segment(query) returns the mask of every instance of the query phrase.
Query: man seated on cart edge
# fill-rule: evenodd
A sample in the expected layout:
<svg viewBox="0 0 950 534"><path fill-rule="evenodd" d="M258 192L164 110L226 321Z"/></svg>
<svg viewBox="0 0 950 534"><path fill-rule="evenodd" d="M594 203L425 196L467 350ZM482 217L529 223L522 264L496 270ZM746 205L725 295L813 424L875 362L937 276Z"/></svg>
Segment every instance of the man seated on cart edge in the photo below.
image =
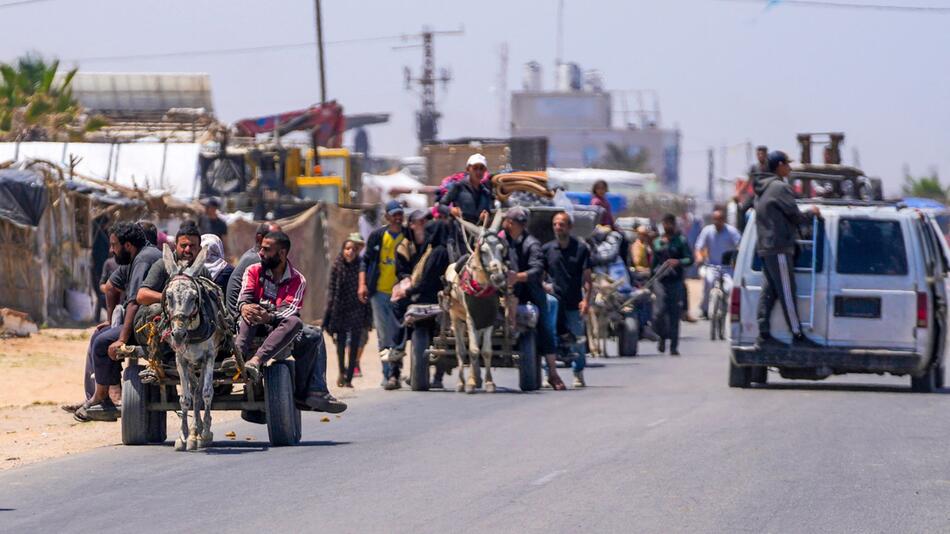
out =
<svg viewBox="0 0 950 534"><path fill-rule="evenodd" d="M290 345L294 343L303 326L299 314L307 287L306 279L290 262L287 257L291 246L290 238L283 231L269 232L263 239L260 246L260 263L249 266L244 274L238 305L240 315L235 346L246 359L245 369L254 381L260 376L260 368ZM312 380L314 372L308 373L303 369L315 369L314 361L310 361L313 351L304 351L306 355L295 355L301 372L295 374L295 394L298 402L318 411L340 413L346 409L346 404L338 401L320 388L317 380ZM252 357L248 358L255 335L267 335Z"/></svg>

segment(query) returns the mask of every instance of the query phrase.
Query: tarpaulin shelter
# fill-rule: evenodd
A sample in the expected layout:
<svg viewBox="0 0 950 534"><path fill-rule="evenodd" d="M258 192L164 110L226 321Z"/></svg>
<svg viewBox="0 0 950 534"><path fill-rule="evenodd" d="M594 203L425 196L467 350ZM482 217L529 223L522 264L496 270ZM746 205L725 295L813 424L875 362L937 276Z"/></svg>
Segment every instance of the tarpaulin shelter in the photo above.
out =
<svg viewBox="0 0 950 534"><path fill-rule="evenodd" d="M88 310L96 291L92 277L91 251L95 232L94 225L97 218L107 215L111 221L149 219L160 221L196 214L197 206L177 201L167 195L155 196L143 191L69 174L61 167L46 161L32 160L16 163L12 162L0 163L0 307L7 307L28 313L37 323L58 324L92 319L76 310L86 301L84 309Z"/></svg>
<svg viewBox="0 0 950 534"><path fill-rule="evenodd" d="M307 281L307 290L300 316L306 322L313 322L322 319L326 304L330 270L334 260L341 250L344 241L358 226L359 210L343 208L333 204L319 203L294 216L276 221L291 240L290 262L303 274ZM254 245L254 236L260 221L254 222L237 218L229 224L225 245L229 255L238 256Z"/></svg>

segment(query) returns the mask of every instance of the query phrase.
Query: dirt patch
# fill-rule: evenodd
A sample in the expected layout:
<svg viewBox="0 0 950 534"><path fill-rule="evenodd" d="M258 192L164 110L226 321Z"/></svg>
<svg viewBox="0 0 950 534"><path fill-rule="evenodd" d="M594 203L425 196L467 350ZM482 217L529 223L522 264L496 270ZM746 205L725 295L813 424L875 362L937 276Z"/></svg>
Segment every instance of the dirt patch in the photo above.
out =
<svg viewBox="0 0 950 534"><path fill-rule="evenodd" d="M84 399L82 382L87 348L92 329L45 329L31 337L0 339L0 471L43 460L77 453L97 447L115 445L121 443L119 423L79 423L59 405L78 402ZM364 356L365 376L354 381L355 389L340 390L335 387L337 372L335 347L328 340L328 380L333 394L342 399L353 398L360 389L379 386L381 375L375 349L375 336L371 335ZM213 415L215 424L239 418L239 413L215 411ZM175 435L179 418L169 413L169 436Z"/></svg>

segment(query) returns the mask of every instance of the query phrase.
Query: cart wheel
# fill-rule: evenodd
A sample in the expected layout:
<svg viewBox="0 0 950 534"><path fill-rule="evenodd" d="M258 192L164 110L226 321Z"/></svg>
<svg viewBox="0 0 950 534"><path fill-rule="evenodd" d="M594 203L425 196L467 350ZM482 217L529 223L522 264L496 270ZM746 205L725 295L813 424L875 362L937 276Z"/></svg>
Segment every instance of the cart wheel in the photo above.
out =
<svg viewBox="0 0 950 534"><path fill-rule="evenodd" d="M522 391L534 391L540 389L540 368L539 359L536 353L536 337L535 331L531 330L521 334L519 341L519 386Z"/></svg>
<svg viewBox="0 0 950 534"><path fill-rule="evenodd" d="M625 357L632 357L637 356L638 351L639 331L639 322L638 318L632 316L628 316L624 318L618 337L618 351L620 356Z"/></svg>
<svg viewBox="0 0 950 534"><path fill-rule="evenodd" d="M414 328L411 341L412 346L411 365L411 389L414 391L428 391L430 386L429 381L429 370L430 364L427 352L430 345L430 341L431 335L428 327L420 325Z"/></svg>
<svg viewBox="0 0 950 534"><path fill-rule="evenodd" d="M167 438L167 412L163 411L147 411L148 429L148 434L147 439L149 443L164 443ZM161 386L147 386L146 389L148 396L149 402L161 402L160 389ZM177 389L173 386L166 386L166 398L173 402L177 399Z"/></svg>
<svg viewBox="0 0 950 534"><path fill-rule="evenodd" d="M746 388L750 387L752 379L752 373L750 368L748 367L737 366L730 358L729 365L729 375L728 386L734 388Z"/></svg>
<svg viewBox="0 0 950 534"><path fill-rule="evenodd" d="M150 435L149 413L147 409L147 390L138 374L143 368L136 363L126 366L123 371L122 388L122 413L120 418L121 436L123 445L140 445L148 443Z"/></svg>
<svg viewBox="0 0 950 534"><path fill-rule="evenodd" d="M299 427L300 413L294 401L293 393L294 389L291 367L286 361L276 361L264 368L263 374L265 406L268 434L271 445L276 446L296 445L300 438Z"/></svg>

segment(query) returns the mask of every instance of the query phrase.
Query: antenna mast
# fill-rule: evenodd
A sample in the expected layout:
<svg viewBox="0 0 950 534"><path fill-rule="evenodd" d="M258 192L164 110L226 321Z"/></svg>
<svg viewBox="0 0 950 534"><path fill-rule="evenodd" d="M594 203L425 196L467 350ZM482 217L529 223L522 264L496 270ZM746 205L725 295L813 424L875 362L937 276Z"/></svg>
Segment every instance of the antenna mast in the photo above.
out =
<svg viewBox="0 0 950 534"><path fill-rule="evenodd" d="M410 48L423 47L423 61L421 77L413 77L409 68L405 68L405 81L407 90L411 90L414 84L421 88L420 94L421 98L420 108L417 114L417 136L421 146L428 144L436 140L438 133L438 121L442 114L436 109L435 92L435 85L440 82L445 86L451 79L451 73L444 67L437 76L435 68L433 39L435 35L460 35L464 33L463 29L448 31L435 31L424 28L421 33L408 37L415 38L421 38L422 43L417 45L407 45L394 48Z"/></svg>

